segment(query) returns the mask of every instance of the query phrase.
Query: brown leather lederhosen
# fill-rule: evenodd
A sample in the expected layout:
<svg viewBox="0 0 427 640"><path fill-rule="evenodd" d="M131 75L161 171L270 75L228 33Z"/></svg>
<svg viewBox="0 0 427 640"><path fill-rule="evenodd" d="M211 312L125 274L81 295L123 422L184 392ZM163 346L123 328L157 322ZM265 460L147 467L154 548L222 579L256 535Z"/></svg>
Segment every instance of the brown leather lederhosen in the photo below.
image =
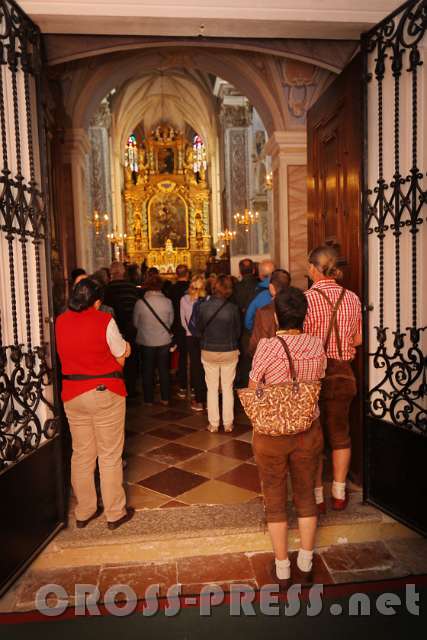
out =
<svg viewBox="0 0 427 640"><path fill-rule="evenodd" d="M332 333L334 330L340 359L334 359L328 358L326 371L319 399L320 418L325 437L332 450L351 448L349 419L350 405L357 392L356 381L350 361L342 359L342 346L337 317L337 312L345 294L344 287L335 305L331 302L326 294L319 289L313 289L325 299L332 309L332 315L324 345L325 351L327 351Z"/></svg>

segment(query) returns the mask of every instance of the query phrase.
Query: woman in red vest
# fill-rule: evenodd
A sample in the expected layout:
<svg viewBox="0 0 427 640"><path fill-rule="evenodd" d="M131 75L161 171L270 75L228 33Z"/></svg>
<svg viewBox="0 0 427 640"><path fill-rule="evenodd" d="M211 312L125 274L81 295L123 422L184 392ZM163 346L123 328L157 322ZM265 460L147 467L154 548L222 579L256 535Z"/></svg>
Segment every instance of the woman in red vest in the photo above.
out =
<svg viewBox="0 0 427 640"><path fill-rule="evenodd" d="M109 529L114 529L130 520L134 513L134 509L126 507L126 500L123 484L122 456L124 443L124 431L126 400L126 390L122 372L125 360L130 354L129 344L122 338L115 321L110 314L99 310L102 300L102 289L97 283L87 278L79 282L72 291L67 310L56 319L56 344L62 367L62 398L72 437L71 483L77 502L75 511L77 528L82 528L102 513L103 509L98 507L94 476L97 458L100 474L102 499Z"/></svg>

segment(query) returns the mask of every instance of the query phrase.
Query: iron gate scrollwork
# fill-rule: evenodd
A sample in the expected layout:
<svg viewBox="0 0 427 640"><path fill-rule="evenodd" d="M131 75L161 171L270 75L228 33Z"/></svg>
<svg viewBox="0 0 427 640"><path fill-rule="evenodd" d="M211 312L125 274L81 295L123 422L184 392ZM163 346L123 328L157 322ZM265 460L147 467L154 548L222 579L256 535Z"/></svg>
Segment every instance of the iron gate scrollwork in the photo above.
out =
<svg viewBox="0 0 427 640"><path fill-rule="evenodd" d="M375 337L369 348L369 369L368 410L371 416L427 436L427 410L426 358L423 349L426 327L420 312L420 259L426 250L425 221L427 194L424 169L419 166L419 124L424 106L419 104L418 82L421 65L426 64L423 60L420 45L425 35L427 26L427 1L408 2L365 36L362 41L365 56L368 108L376 100L376 123L372 114L368 113L367 176L367 189L365 193L364 222L367 235L370 265L378 259L378 285L377 290L368 282L368 301L376 311L375 325L368 328ZM405 157L406 150L402 148L409 137L411 141L411 159ZM376 185L370 181L373 162L377 171ZM373 141L370 133L376 127L377 141ZM394 306L394 317L387 311Z"/></svg>
<svg viewBox="0 0 427 640"><path fill-rule="evenodd" d="M0 181L0 257L1 263L0 286L0 469L8 473L8 468L27 454L33 452L58 433L59 421L52 388L53 378L49 346L50 336L45 327L45 317L50 317L48 296L49 258L48 246L49 242L48 223L44 200L41 191L40 162L36 96L41 70L41 36L39 30L13 1L0 0L0 120L2 151L2 167Z"/></svg>
<svg viewBox="0 0 427 640"><path fill-rule="evenodd" d="M427 117L425 98L427 87L427 0L410 0L362 37L362 50L364 62L364 182L363 205L365 285L365 414L364 496L367 501L422 533L427 535L427 514L423 506L427 492L427 478L425 471L427 456L427 386L426 376L427 308L427 234L426 223L427 201L427 149L423 135L423 127Z"/></svg>

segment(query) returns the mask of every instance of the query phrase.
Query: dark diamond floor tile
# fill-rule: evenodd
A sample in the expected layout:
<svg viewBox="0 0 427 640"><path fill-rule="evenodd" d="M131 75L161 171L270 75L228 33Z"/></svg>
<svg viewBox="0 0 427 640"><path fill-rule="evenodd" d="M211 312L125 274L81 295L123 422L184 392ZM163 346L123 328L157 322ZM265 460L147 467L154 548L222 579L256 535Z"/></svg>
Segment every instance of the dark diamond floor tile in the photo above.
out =
<svg viewBox="0 0 427 640"><path fill-rule="evenodd" d="M175 411L171 409L170 409L156 415L157 419L162 421L173 422L177 420L179 420L186 417L187 416L191 415L190 413L182 412Z"/></svg>
<svg viewBox="0 0 427 640"><path fill-rule="evenodd" d="M161 426L154 429L150 430L150 434L167 440L176 440L192 433L194 433L194 429L187 427L176 425L166 425L165 427Z"/></svg>
<svg viewBox="0 0 427 640"><path fill-rule="evenodd" d="M244 463L227 472L216 479L257 493L261 493L261 486L257 467L253 465Z"/></svg>
<svg viewBox="0 0 427 640"><path fill-rule="evenodd" d="M237 459L243 460L247 460L253 457L253 452L251 444L242 441L231 439L230 441L223 444L211 450L211 453L214 453Z"/></svg>
<svg viewBox="0 0 427 640"><path fill-rule="evenodd" d="M326 564L330 571L344 571L363 570L378 569L382 571L390 568L397 562L383 542L379 541L374 542L359 543L340 545L335 545L322 552L322 556Z"/></svg>
<svg viewBox="0 0 427 640"><path fill-rule="evenodd" d="M191 458L201 453L202 450L186 446L174 442L170 443L156 449L151 450L147 456L151 459L155 460L164 464L173 465Z"/></svg>
<svg viewBox="0 0 427 640"><path fill-rule="evenodd" d="M208 481L208 479L199 475L179 469L175 467L171 467L163 471L140 481L139 484L152 490L174 498L179 495L196 487Z"/></svg>
<svg viewBox="0 0 427 640"><path fill-rule="evenodd" d="M205 429L208 423L206 415L200 413L196 413L192 412L191 414L186 416L179 420L179 423L196 429Z"/></svg>
<svg viewBox="0 0 427 640"><path fill-rule="evenodd" d="M246 433L252 429L249 425L244 425L235 423L234 426L233 430L230 434L234 437L240 436Z"/></svg>

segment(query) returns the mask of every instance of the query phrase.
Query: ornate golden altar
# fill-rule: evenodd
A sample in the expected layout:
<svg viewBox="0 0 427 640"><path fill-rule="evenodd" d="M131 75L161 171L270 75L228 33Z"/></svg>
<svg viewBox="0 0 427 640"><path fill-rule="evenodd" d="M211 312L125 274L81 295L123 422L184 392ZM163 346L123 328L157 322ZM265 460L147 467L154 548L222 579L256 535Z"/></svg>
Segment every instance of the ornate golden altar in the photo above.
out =
<svg viewBox="0 0 427 640"><path fill-rule="evenodd" d="M136 154L137 170L133 170L129 164L125 169L125 186L124 190L125 206L126 249L127 257L131 262L141 263L145 259L148 267L155 266L164 274L173 274L177 264L184 263L194 271L205 269L211 248L209 213L210 193L203 168L196 174L193 167L193 148L181 134L168 125L157 127L138 149L132 151Z"/></svg>

